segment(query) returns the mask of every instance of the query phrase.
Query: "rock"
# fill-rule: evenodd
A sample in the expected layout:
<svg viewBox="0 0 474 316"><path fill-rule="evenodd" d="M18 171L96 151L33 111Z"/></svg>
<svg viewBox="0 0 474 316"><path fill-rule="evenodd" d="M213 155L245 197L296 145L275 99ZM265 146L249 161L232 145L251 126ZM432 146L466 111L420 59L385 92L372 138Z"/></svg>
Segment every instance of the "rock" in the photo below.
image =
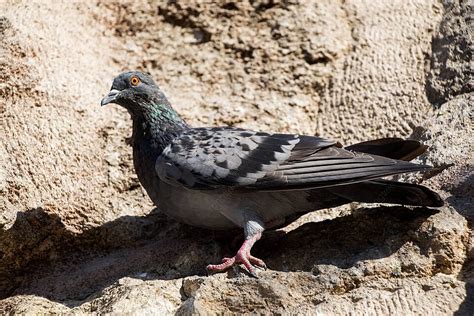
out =
<svg viewBox="0 0 474 316"><path fill-rule="evenodd" d="M342 314L472 314L474 310L474 271L472 145L472 83L469 74L472 40L469 36L469 4L464 1L400 1L388 2L327 0L301 4L296 1L226 1L216 5L197 1L175 1L168 3L151 1L45 4L29 2L0 2L0 100L0 240L0 314L198 314L221 313ZM168 219L153 207L139 185L132 169L131 149L127 141L132 129L126 113L117 107L99 108L100 98L109 90L112 77L127 68L150 72L191 125L227 124L249 128L325 135L346 143L386 136L410 136L426 142L431 149L417 160L440 168L424 176L407 176L402 179L423 183L439 191L448 204L439 210L359 204L307 214L286 228L266 233L253 252L267 261L270 270L259 272L259 279L249 278L239 267L224 274L205 276L205 265L235 251L234 234L191 228Z"/></svg>
<svg viewBox="0 0 474 316"><path fill-rule="evenodd" d="M445 13L432 42L431 66L427 81L426 91L429 101L436 105L440 105L450 100L454 97L466 93L471 93L474 89L474 80L472 76L472 63L474 45L472 37L472 23L471 19L473 6L469 1L444 1L443 4Z"/></svg>
<svg viewBox="0 0 474 316"><path fill-rule="evenodd" d="M116 284L109 287L100 292L96 297L92 298L86 303L77 308L72 309L71 313L90 314L116 314L139 315L167 315L172 314L176 311L176 307L181 301L179 291L181 282L177 281L168 281L166 282L161 280L147 281L131 278L124 278L119 280Z"/></svg>

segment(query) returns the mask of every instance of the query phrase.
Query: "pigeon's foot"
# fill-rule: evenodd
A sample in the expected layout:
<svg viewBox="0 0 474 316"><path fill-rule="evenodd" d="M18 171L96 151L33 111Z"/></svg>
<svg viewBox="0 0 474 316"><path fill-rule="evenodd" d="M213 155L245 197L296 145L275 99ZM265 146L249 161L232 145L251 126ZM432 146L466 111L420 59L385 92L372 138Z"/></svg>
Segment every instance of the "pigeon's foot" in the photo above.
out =
<svg viewBox="0 0 474 316"><path fill-rule="evenodd" d="M247 270L250 275L257 277L256 272L256 268L266 269L266 265L262 260L251 255L250 251L255 242L261 237L261 233L259 233L253 236L252 236L245 240L235 256L230 258L226 257L222 259L222 263L215 265L209 265L205 268L209 271L214 272L222 272L228 269L236 264L243 264Z"/></svg>

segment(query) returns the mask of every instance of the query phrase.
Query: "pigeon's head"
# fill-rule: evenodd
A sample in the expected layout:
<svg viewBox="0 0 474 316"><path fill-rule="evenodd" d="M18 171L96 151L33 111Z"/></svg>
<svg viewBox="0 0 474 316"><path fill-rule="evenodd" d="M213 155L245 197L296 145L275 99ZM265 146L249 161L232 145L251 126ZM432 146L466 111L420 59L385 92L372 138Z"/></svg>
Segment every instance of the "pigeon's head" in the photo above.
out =
<svg viewBox="0 0 474 316"><path fill-rule="evenodd" d="M148 75L138 71L123 72L114 79L110 92L102 99L101 104L103 106L110 103L115 103L124 107L134 116L152 110L157 107L168 107L169 103L163 93L155 83L152 78Z"/></svg>

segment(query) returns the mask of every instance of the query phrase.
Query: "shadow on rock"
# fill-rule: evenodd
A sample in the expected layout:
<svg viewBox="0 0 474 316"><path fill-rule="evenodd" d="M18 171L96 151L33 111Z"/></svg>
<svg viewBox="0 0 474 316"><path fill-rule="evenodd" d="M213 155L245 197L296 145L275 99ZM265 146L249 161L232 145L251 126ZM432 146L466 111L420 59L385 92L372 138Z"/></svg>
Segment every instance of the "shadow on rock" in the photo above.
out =
<svg viewBox="0 0 474 316"><path fill-rule="evenodd" d="M459 182L450 189L450 192L453 194L447 200L450 205L455 208L457 212L466 218L471 229L474 228L474 167L471 165L467 165L467 168L471 168L470 174L468 174L463 178Z"/></svg>
<svg viewBox="0 0 474 316"><path fill-rule="evenodd" d="M463 303L459 307L459 309L453 315L474 315L474 249L466 260L461 271L460 275L462 280L466 282L466 298Z"/></svg>
<svg viewBox="0 0 474 316"><path fill-rule="evenodd" d="M270 235L257 245L255 253L265 260L270 268L283 271L311 271L314 266L320 264L331 264L343 269L351 267L359 261L370 259L377 259L387 257L395 252L407 242L416 239L415 232L425 220L437 212L426 208L417 208L413 210L402 207L377 207L379 208L360 209L350 215L327 221L307 223L284 235L277 236L279 232Z"/></svg>
<svg viewBox="0 0 474 316"><path fill-rule="evenodd" d="M454 194L447 200L460 214L466 218L469 227L472 231L474 228L474 174L470 174L455 187L450 191ZM454 315L474 315L474 245L471 245L471 249L467 256L460 273L458 277L466 283L466 298Z"/></svg>
<svg viewBox="0 0 474 316"><path fill-rule="evenodd" d="M20 294L33 294L66 304L71 307L79 305L91 295L100 291L126 276L144 279L174 279L194 275L204 275L206 263L218 262L223 254L236 251L227 247L239 231L217 232L186 226L169 220L156 209L146 216L125 216L78 234L71 232L57 215L44 209L39 208L19 213L16 221L10 229L1 232L0 241L2 251L0 284L2 297ZM317 264L329 264L345 268L353 265L360 260L388 257L413 238L413 232L435 211L424 208L409 209L402 207L378 207L356 211L348 216L316 223L307 223L286 234L280 231L268 232L255 247L255 254L264 258L271 269L283 271L310 270Z"/></svg>
<svg viewBox="0 0 474 316"><path fill-rule="evenodd" d="M204 273L204 263L217 257L218 247L213 241L223 237L228 238L227 234L189 227L169 220L156 209L146 216L124 216L100 226L89 229L79 234L75 234L63 223L58 215L46 209L38 208L18 213L14 226L5 231L0 231L0 247L1 251L0 272L0 297L21 294L33 294L57 301L72 300L83 300L89 295L98 291L125 276L140 277L150 273L161 278L169 279Z"/></svg>

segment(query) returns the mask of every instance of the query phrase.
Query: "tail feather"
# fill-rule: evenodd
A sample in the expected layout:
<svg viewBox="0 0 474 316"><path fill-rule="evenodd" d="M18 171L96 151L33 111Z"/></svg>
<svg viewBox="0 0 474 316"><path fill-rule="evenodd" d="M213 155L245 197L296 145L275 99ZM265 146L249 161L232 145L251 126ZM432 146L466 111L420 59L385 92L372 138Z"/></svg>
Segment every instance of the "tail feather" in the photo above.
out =
<svg viewBox="0 0 474 316"><path fill-rule="evenodd" d="M417 157L422 154L427 150L428 146L424 145L417 141L413 140L404 140L400 138L385 138L376 140L361 142L344 148L348 150L381 156L394 159L409 161Z"/></svg>
<svg viewBox="0 0 474 316"><path fill-rule="evenodd" d="M328 188L332 193L344 198L355 202L378 203L383 203L407 205L417 206L440 207L445 204L439 195L428 188L420 185L384 180L372 180L352 185L341 186Z"/></svg>

